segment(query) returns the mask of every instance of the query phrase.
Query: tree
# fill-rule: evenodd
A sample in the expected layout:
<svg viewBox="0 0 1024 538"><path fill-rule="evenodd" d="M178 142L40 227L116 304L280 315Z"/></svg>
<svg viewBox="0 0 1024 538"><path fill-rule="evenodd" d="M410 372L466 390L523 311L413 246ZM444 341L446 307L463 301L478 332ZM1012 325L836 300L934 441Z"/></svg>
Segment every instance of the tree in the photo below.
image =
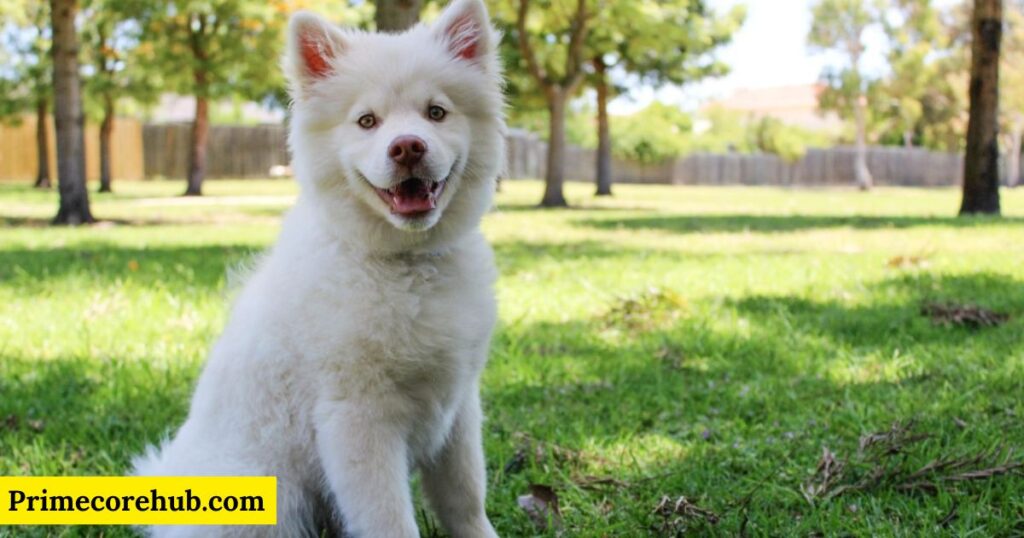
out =
<svg viewBox="0 0 1024 538"><path fill-rule="evenodd" d="M54 223L74 225L93 222L90 208L85 176L84 117L79 76L78 41L75 25L78 8L77 0L51 0L50 7L53 46L52 51L54 104L57 148L57 158L60 204Z"/></svg>
<svg viewBox="0 0 1024 538"><path fill-rule="evenodd" d="M596 155L596 196L612 196L612 149L608 108L609 97L608 66L603 54L597 54L593 60L596 96L597 118L597 133L598 141Z"/></svg>
<svg viewBox="0 0 1024 538"><path fill-rule="evenodd" d="M52 97L52 65L50 57L51 39L49 8L45 0L29 0L16 6L5 6L0 13L0 24L6 23L7 28L3 35L3 47L6 53L1 64L7 67L0 74L0 119L19 122L24 111L32 110L36 117L37 174L34 185L38 188L49 188L51 184L48 133L50 101Z"/></svg>
<svg viewBox="0 0 1024 538"><path fill-rule="evenodd" d="M749 146L760 152L775 155L790 164L797 162L805 156L809 145L821 145L821 135L794 126L788 125L775 117L764 117L747 124Z"/></svg>
<svg viewBox="0 0 1024 538"><path fill-rule="evenodd" d="M141 101L152 101L156 96L156 89L142 73L140 59L131 57L141 38L141 30L136 19L143 13L138 10L138 0L87 0L85 7L85 15L90 23L82 26L81 34L92 73L85 81L86 95L97 103L101 116L99 132L100 152L100 183L99 192L111 192L111 160L112 148L111 141L118 99L129 95Z"/></svg>
<svg viewBox="0 0 1024 538"><path fill-rule="evenodd" d="M1011 0L1006 7L1006 30L1005 41L1001 54L1002 58L1000 100L1004 125L1006 130L1007 176L1007 186L1016 187L1021 181L1021 155L1024 142L1024 0Z"/></svg>
<svg viewBox="0 0 1024 538"><path fill-rule="evenodd" d="M374 0L376 8L374 18L377 30L383 32L401 32L413 26L419 21L420 13L424 0Z"/></svg>
<svg viewBox="0 0 1024 538"><path fill-rule="evenodd" d="M149 57L145 59L149 76L163 81L169 89L195 97L196 105L191 134L186 195L201 195L206 169L209 126L210 101L237 95L249 99L260 99L282 84L278 70L269 67L279 55L281 34L289 6L285 0L274 0L267 2L250 2L238 0L152 0L142 16L144 48Z"/></svg>
<svg viewBox="0 0 1024 538"><path fill-rule="evenodd" d="M710 57L711 52L730 41L733 34L742 24L746 10L739 6L725 16L718 16L701 2L686 0L612 0L596 13L592 31L588 33L587 46L593 68L593 86L596 92L598 129L596 195L611 195L611 165L612 143L607 106L616 89L610 85L608 73L617 69L651 83L680 85L711 76L720 76L727 73L728 67Z"/></svg>
<svg viewBox="0 0 1024 538"><path fill-rule="evenodd" d="M917 135L922 146L960 153L964 151L968 119L968 98L967 91L970 75L971 24L971 2L961 2L939 12L944 36L939 40L946 45L944 49L932 52L935 76L928 84L928 89L922 96L922 115L917 127Z"/></svg>
<svg viewBox="0 0 1024 538"><path fill-rule="evenodd" d="M998 142L999 124L998 120L999 104L1000 53L1003 29L1003 0L975 0L971 22L972 42L971 74L969 87L970 109L964 170L963 198L960 215L985 214L1000 214L999 188L999 146Z"/></svg>
<svg viewBox="0 0 1024 538"><path fill-rule="evenodd" d="M616 136L609 140L612 152L617 157L646 164L656 164L685 153L690 147L693 121L690 115L682 111L679 107L655 101L643 109L633 114L616 118Z"/></svg>
<svg viewBox="0 0 1024 538"><path fill-rule="evenodd" d="M565 146L565 124L568 101L579 89L584 77L584 47L593 16L588 0L552 0L547 10L531 9L537 6L530 0L508 0L508 4L500 6L495 15L508 26L506 35L514 39L518 54L513 57L539 90L547 109L549 130L545 180L545 192L541 203L542 207L564 207L568 205L563 193ZM510 70L515 70L515 65L509 62Z"/></svg>
<svg viewBox="0 0 1024 538"><path fill-rule="evenodd" d="M828 87L822 96L822 109L834 110L844 117L852 116L855 128L856 148L855 176L858 187L865 191L873 187L873 179L867 165L867 124L868 82L862 70L862 59L865 51L864 36L866 30L880 20L880 5L874 0L818 0L812 7L813 22L808 39L812 49L823 51L836 51L846 56L846 65L839 69L831 68L823 74Z"/></svg>
<svg viewBox="0 0 1024 538"><path fill-rule="evenodd" d="M906 147L915 146L916 132L925 116L925 107L930 95L937 90L941 91L942 77L936 53L948 49L947 37L944 33L939 10L933 6L933 0L896 0L889 16L883 16L882 21L889 43L888 62L892 72L882 89L888 102L887 110Z"/></svg>

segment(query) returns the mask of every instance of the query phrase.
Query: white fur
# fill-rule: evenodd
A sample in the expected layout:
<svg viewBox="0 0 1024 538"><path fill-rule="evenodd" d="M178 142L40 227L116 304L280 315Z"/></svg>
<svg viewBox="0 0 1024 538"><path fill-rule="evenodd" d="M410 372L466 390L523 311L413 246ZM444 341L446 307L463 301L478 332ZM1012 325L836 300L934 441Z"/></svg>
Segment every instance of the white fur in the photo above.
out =
<svg viewBox="0 0 1024 538"><path fill-rule="evenodd" d="M290 143L301 195L285 220L278 243L263 260L237 298L231 317L200 378L186 422L171 440L136 460L137 475L272 475L278 477L278 523L276 527L157 527L149 530L155 536L316 536L325 529L333 535L396 538L418 536L409 486L410 472L420 470L426 496L452 537L496 537L484 511L485 483L478 380L486 358L496 311L491 287L496 275L491 251L478 230L479 219L490 205L494 182L504 160L502 104L495 35L481 0L455 0L434 24L389 36L336 29L312 14L293 16L286 62L294 99ZM423 218L394 216L369 184L385 188L402 179L386 154L389 141L406 133L421 137L429 148L419 174L450 179L436 209ZM301 39L311 39L330 64L329 73L311 73L299 49ZM355 122L369 110L380 118L378 127L365 131ZM443 105L449 116L437 123L425 116L429 104ZM479 40L475 57L455 55L471 38Z"/></svg>

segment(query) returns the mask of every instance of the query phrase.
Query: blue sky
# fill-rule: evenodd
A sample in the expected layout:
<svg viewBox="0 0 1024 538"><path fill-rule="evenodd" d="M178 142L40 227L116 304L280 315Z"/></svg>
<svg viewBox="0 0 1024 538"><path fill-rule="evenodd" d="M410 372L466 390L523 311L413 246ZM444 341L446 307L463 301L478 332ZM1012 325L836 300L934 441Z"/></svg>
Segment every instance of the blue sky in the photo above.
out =
<svg viewBox="0 0 1024 538"><path fill-rule="evenodd" d="M613 113L627 113L645 105L655 98L693 108L705 101L727 95L735 89L812 83L816 81L828 57L808 50L805 40L811 24L810 7L815 0L709 0L708 5L723 13L739 3L747 6L747 20L730 45L721 52L720 57L733 68L727 77L683 88L665 88L657 92L647 89L640 89L630 98L620 98L613 103ZM869 46L869 53L864 66L874 72L884 71L883 49L884 41L879 32L869 32L865 38ZM939 7L954 4L959 0L936 0Z"/></svg>

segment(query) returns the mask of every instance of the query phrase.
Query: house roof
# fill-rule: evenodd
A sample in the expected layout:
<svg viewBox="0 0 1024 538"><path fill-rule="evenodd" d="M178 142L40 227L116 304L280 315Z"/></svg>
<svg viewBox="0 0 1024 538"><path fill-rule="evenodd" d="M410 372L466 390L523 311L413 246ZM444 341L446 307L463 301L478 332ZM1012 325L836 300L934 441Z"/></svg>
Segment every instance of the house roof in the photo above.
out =
<svg viewBox="0 0 1024 538"><path fill-rule="evenodd" d="M824 89L824 85L816 84L782 86L738 89L725 98L708 103L703 109L719 108L738 112L753 118L773 117L789 124L819 131L836 131L842 128L842 122L835 113L823 113L819 110L818 101L819 96Z"/></svg>

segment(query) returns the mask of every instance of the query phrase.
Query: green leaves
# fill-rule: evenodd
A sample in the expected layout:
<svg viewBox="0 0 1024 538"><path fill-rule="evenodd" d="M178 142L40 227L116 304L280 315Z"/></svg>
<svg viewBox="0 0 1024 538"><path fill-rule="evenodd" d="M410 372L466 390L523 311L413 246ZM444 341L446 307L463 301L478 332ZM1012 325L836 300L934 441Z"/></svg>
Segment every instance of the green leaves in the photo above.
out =
<svg viewBox="0 0 1024 538"><path fill-rule="evenodd" d="M168 2L152 1L142 10L140 21L142 32L142 62L165 89L188 95L199 95L216 99L232 96L259 99L283 84L279 70L268 66L275 66L283 43L283 30L289 5L283 0L262 3L233 0L173 0Z"/></svg>
<svg viewBox="0 0 1024 538"><path fill-rule="evenodd" d="M51 92L51 72L49 14L48 4L42 0L28 0L21 2L0 1L0 77L0 122L18 122L22 114L35 106L40 99L48 99Z"/></svg>

